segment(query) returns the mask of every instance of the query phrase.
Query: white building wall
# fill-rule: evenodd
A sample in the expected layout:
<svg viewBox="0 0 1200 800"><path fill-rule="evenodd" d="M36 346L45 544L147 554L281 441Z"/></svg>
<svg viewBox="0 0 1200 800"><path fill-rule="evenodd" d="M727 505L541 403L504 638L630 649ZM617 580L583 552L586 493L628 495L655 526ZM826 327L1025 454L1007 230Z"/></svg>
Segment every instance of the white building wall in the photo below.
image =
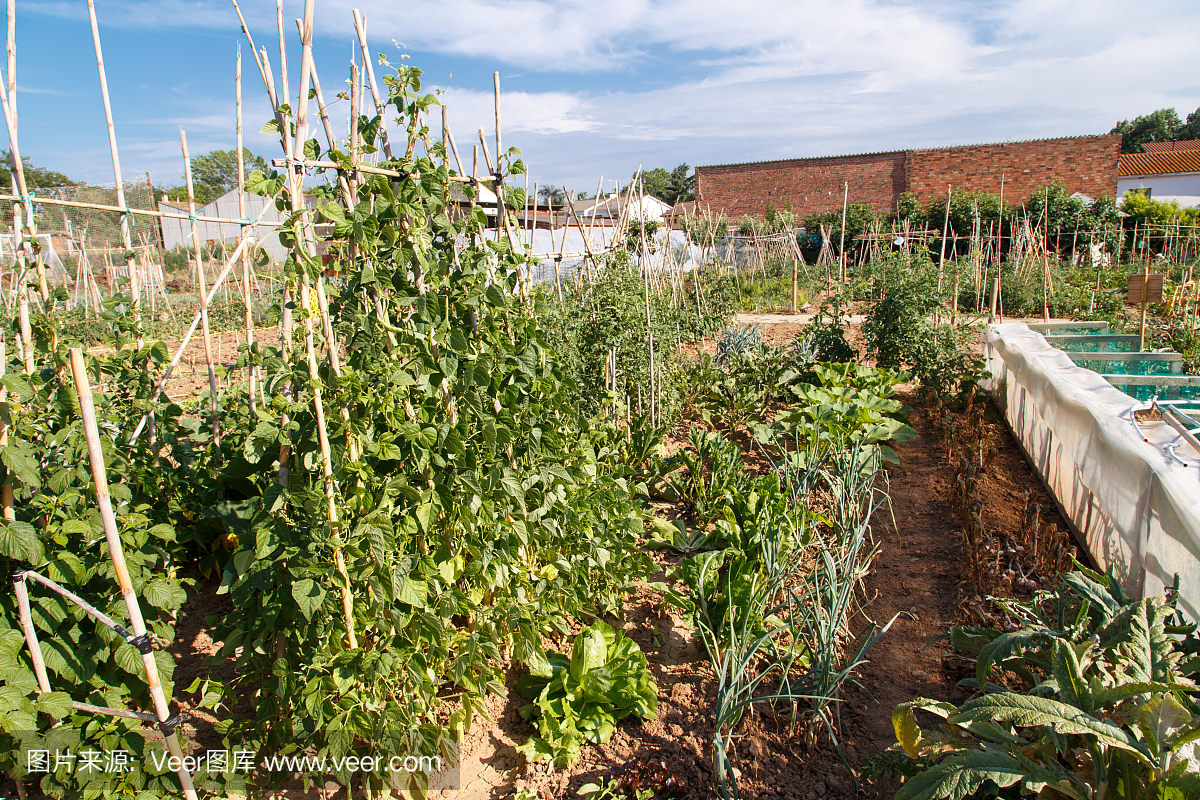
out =
<svg viewBox="0 0 1200 800"><path fill-rule="evenodd" d="M262 196L246 194L246 216L253 221L263 212L257 228L259 243L275 261L282 261L287 255L286 250L279 242L276 230L282 218L271 199ZM196 223L197 232L202 245L210 241L234 244L240 235L240 225L233 223L204 222L198 219ZM192 247L192 224L190 220L161 218L164 248ZM197 210L197 217L207 217L239 219L239 213L237 192L233 190ZM159 203L159 211L178 211L181 205L186 214L186 203ZM270 207L262 211L269 203Z"/></svg>
<svg viewBox="0 0 1200 800"><path fill-rule="evenodd" d="M1151 189L1151 199L1159 201L1175 200L1183 208L1200 208L1200 171L1190 173L1180 173L1119 177L1116 198L1118 203L1126 192L1139 189Z"/></svg>

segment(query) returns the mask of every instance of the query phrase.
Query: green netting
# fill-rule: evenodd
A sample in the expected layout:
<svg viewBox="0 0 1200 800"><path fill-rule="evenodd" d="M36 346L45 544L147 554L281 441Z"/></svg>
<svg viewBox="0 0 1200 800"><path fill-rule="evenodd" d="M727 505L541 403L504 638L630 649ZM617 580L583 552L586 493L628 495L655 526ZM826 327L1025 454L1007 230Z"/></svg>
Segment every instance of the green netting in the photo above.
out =
<svg viewBox="0 0 1200 800"><path fill-rule="evenodd" d="M1068 352L1135 352L1137 348L1137 342L1121 341L1107 341L1085 342L1075 341L1065 344L1059 344L1054 341L1054 337L1047 337L1047 341L1053 346Z"/></svg>
<svg viewBox="0 0 1200 800"><path fill-rule="evenodd" d="M1161 400L1193 400L1200 403L1200 378L1197 384L1125 384L1121 382L1119 375L1106 375L1105 377L1115 388L1136 399L1144 402L1156 397Z"/></svg>
<svg viewBox="0 0 1200 800"><path fill-rule="evenodd" d="M1031 330L1044 333L1048 336L1061 335L1103 335L1107 334L1107 328L1098 329L1090 326L1045 328L1031 324L1029 326Z"/></svg>
<svg viewBox="0 0 1200 800"><path fill-rule="evenodd" d="M1172 367L1178 365L1179 361L1159 360L1106 360L1081 358L1073 354L1072 358L1076 365L1106 375L1162 375L1166 376L1179 374Z"/></svg>

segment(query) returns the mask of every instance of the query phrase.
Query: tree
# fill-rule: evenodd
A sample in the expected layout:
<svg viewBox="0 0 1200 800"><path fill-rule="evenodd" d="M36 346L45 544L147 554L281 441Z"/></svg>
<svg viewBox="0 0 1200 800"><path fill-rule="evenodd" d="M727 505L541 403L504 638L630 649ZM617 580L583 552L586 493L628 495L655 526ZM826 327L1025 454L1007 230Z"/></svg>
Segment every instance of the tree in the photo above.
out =
<svg viewBox="0 0 1200 800"><path fill-rule="evenodd" d="M661 167L643 171L641 176L645 192L671 205L684 201L693 200L695 196L695 180L694 175L689 175L690 167L684 162L669 172Z"/></svg>
<svg viewBox="0 0 1200 800"><path fill-rule="evenodd" d="M552 203L556 206L563 206L567 205L567 192L566 187L558 187L551 185L539 186L538 195L539 199L544 203Z"/></svg>
<svg viewBox="0 0 1200 800"><path fill-rule="evenodd" d="M1195 140L1200 139L1200 107L1197 110L1189 114L1184 125L1180 132L1180 139L1189 140Z"/></svg>
<svg viewBox="0 0 1200 800"><path fill-rule="evenodd" d="M1184 123L1181 122L1175 109L1171 108L1163 108L1146 115L1136 117L1132 122L1125 120L1119 121L1110 133L1122 133L1122 153L1135 153L1142 152L1142 144L1146 142L1165 142L1187 137L1181 136L1185 129ZM1191 119L1197 114L1189 115L1189 125Z"/></svg>
<svg viewBox="0 0 1200 800"><path fill-rule="evenodd" d="M236 148L226 150L215 150L191 158L194 196L198 205L204 205L216 199L237 186L237 157ZM255 170L268 173L271 168L264 158L244 149L244 167L246 175ZM186 183L182 185L164 188L169 198L178 201L187 199Z"/></svg>
<svg viewBox="0 0 1200 800"><path fill-rule="evenodd" d="M35 166L31 162L29 157L22 157L23 171L28 189L65 187L81 185L80 182L74 181L63 173ZM6 193L12 188L11 151L7 150L0 150L0 185Z"/></svg>

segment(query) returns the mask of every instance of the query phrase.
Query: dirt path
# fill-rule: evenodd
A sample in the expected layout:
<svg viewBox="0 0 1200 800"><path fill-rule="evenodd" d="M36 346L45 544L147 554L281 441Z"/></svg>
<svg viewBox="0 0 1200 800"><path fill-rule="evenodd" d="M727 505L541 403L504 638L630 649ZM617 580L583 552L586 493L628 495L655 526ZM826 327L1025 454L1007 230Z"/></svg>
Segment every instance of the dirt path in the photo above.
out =
<svg viewBox="0 0 1200 800"><path fill-rule="evenodd" d="M948 700L955 688L952 680L942 674L942 656L950 651L944 643L929 644L952 625L956 616L961 562L959 525L945 501L955 473L944 461L942 443L925 409L918 409L909 416L920 437L896 447L901 463L887 471L891 510L882 510L873 529L881 549L866 589L873 599L866 612L882 626L895 616L895 621L868 656L871 662L862 670L861 688L848 690L843 737L848 754L862 761L887 749L895 740L889 713L896 705L919 695Z"/></svg>

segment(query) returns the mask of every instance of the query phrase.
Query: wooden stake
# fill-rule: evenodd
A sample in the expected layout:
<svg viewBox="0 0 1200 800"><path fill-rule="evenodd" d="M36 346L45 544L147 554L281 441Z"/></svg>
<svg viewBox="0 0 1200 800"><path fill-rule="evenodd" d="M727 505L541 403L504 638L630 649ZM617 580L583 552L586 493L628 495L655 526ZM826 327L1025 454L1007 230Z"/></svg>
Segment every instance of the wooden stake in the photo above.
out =
<svg viewBox="0 0 1200 800"><path fill-rule="evenodd" d="M19 149L15 106L10 100L8 91L4 83L0 81L0 105L3 109L10 146L10 162L16 185L17 196L8 199L20 201L24 206L24 225L27 231L27 236L31 243L35 243L37 239L36 219L25 176L23 162ZM40 248L34 248L33 253L44 310L48 316L53 309ZM14 235L16 231L16 219L14 215Z"/></svg>
<svg viewBox="0 0 1200 800"><path fill-rule="evenodd" d="M1140 341L1139 352L1145 352L1145 346L1147 315L1148 306L1150 265L1148 259L1144 260L1143 277L1143 299L1141 303L1140 330Z"/></svg>
<svg viewBox="0 0 1200 800"><path fill-rule="evenodd" d="M283 18L282 0L276 0L276 7L277 27L280 61L280 71L282 98L286 101L290 100L288 63L286 49L286 42ZM303 138L298 135L296 141L303 145Z"/></svg>
<svg viewBox="0 0 1200 800"><path fill-rule="evenodd" d="M939 275L937 288L937 292L940 300L944 268L945 250L946 241L949 234L949 218L952 195L952 186L948 185L943 234L941 242L939 261Z"/></svg>
<svg viewBox="0 0 1200 800"><path fill-rule="evenodd" d="M177 772L185 797L194 800L197 796L188 770L183 764L183 754L175 728L177 722L172 722L169 705L159 678L158 670L138 601L128 571L110 497L100 436L90 387L81 350L73 347L69 352L71 370L79 400L98 506L116 578L128 613L131 629L136 639L147 642L142 652L142 660L160 728L163 730L169 752L181 764Z"/></svg>
<svg viewBox="0 0 1200 800"><path fill-rule="evenodd" d="M202 320L202 311L198 310L178 347L174 357L167 367L151 399L152 406L158 400L191 339ZM237 262L242 250L252 244L255 240L253 235L249 235L241 241L207 295L207 303L211 301ZM147 421L147 415L144 415L141 421L134 431L129 440L130 445L135 443ZM265 205L262 214L271 205Z"/></svg>
<svg viewBox="0 0 1200 800"><path fill-rule="evenodd" d="M655 371L654 342L649 294L649 263L644 221L644 184L640 179L639 173L639 215L640 235L643 260L643 269L644 299L647 324L650 377L649 398L651 405L651 425L655 425L654 401L655 393Z"/></svg>

